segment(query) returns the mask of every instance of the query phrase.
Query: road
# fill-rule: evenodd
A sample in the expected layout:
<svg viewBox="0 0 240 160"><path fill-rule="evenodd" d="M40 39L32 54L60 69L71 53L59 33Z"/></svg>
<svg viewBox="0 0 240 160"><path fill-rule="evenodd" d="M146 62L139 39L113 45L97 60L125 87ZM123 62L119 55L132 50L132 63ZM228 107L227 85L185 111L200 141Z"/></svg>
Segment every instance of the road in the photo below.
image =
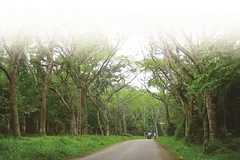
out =
<svg viewBox="0 0 240 160"><path fill-rule="evenodd" d="M126 141L103 150L93 154L83 157L71 159L74 160L148 160L176 160L164 147L159 145L152 139L144 139L140 140L134 140Z"/></svg>

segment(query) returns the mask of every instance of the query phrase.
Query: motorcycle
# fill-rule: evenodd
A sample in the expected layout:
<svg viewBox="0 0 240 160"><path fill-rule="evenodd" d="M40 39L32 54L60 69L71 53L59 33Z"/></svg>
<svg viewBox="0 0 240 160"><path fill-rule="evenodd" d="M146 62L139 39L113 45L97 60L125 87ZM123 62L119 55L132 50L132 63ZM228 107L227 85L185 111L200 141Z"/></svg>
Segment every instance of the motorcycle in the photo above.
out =
<svg viewBox="0 0 240 160"><path fill-rule="evenodd" d="M151 139L151 133L148 133L147 135L147 139Z"/></svg>

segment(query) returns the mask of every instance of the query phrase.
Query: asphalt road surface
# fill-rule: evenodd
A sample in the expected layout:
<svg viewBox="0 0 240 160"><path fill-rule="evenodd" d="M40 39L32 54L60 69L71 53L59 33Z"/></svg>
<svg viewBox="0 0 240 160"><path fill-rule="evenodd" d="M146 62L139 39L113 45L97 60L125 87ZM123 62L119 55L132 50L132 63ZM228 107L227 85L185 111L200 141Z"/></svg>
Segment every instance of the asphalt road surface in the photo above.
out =
<svg viewBox="0 0 240 160"><path fill-rule="evenodd" d="M176 160L164 147L159 145L152 139L142 139L140 140L134 140L126 141L108 148L93 154L83 157L71 159L74 160Z"/></svg>

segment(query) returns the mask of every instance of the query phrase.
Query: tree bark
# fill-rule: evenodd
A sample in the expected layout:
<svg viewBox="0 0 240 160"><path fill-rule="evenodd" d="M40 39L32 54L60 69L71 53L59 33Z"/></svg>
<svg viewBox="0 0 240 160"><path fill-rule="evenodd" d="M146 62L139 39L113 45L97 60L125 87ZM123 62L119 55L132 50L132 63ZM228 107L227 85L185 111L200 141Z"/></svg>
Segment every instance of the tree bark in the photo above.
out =
<svg viewBox="0 0 240 160"><path fill-rule="evenodd" d="M53 58L51 54L53 53L49 53L48 58L48 60L49 64L48 62L47 74L43 85L43 89L41 94L40 105L40 135L45 136L46 136L46 99L48 88L48 86L51 76L54 64L53 63Z"/></svg>
<svg viewBox="0 0 240 160"><path fill-rule="evenodd" d="M81 100L82 110L83 124L82 122L83 126L83 134L87 134L88 132L88 119L87 104L87 89L85 89L81 88Z"/></svg>
<svg viewBox="0 0 240 160"><path fill-rule="evenodd" d="M15 137L20 137L21 135L20 129L20 125L18 113L17 98L16 85L18 69L18 65L21 58L24 53L24 50L25 44L21 45L22 44L17 44L17 45L12 47L12 48L8 46L4 40L3 41L4 48L10 57L11 59L11 61L9 65L10 67L8 71L4 66L0 64L0 69L3 70L7 77L9 81L10 85L10 100L11 118L12 123L13 135Z"/></svg>
<svg viewBox="0 0 240 160"><path fill-rule="evenodd" d="M186 142L190 142L188 141L191 140L192 136L191 138L191 127L192 127L191 125L193 117L193 105L191 104L186 104L186 114L185 119L186 117L185 126L185 134Z"/></svg>
<svg viewBox="0 0 240 160"><path fill-rule="evenodd" d="M17 70L17 65L16 67L12 67L15 68L12 72L12 77L10 83L10 99L11 113L12 125L13 129L13 133L14 137L19 137L21 136L20 129L18 113L17 101L16 84L16 76L15 76L17 73L16 68Z"/></svg>
<svg viewBox="0 0 240 160"><path fill-rule="evenodd" d="M207 112L209 128L209 140L212 140L216 138L217 129L216 122L216 105L214 101L215 101L215 96L212 90L208 89L207 88L204 92L205 106L206 104Z"/></svg>
<svg viewBox="0 0 240 160"><path fill-rule="evenodd" d="M204 115L203 124L203 128L204 134L203 135L204 149L205 151L207 148L207 147L209 139L209 129L207 115Z"/></svg>
<svg viewBox="0 0 240 160"><path fill-rule="evenodd" d="M122 114L123 121L124 133L126 136L127 132L127 128L125 116L124 111Z"/></svg>
<svg viewBox="0 0 240 160"><path fill-rule="evenodd" d="M73 107L70 107L70 116L71 114L70 118L71 116L70 123L70 135L77 135L77 131L76 118L75 114L74 109Z"/></svg>
<svg viewBox="0 0 240 160"><path fill-rule="evenodd" d="M99 109L98 107L97 113L97 117L99 128L101 132L102 137L104 134L104 132L101 124L100 115Z"/></svg>
<svg viewBox="0 0 240 160"><path fill-rule="evenodd" d="M47 84L44 84L43 89L41 94L40 105L40 133L39 131L40 135L45 136L46 136L46 99L47 91L48 87L47 89Z"/></svg>

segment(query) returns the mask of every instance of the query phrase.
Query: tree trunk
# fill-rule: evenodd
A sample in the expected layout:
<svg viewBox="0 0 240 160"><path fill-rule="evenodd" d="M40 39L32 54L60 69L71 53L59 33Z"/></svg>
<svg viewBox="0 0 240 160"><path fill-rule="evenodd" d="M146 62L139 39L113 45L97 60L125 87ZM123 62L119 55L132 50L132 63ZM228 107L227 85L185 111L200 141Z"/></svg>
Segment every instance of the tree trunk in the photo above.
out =
<svg viewBox="0 0 240 160"><path fill-rule="evenodd" d="M156 135L156 138L158 136L159 132L158 133L157 121L154 122L154 123Z"/></svg>
<svg viewBox="0 0 240 160"><path fill-rule="evenodd" d="M207 147L209 139L209 129L207 115L205 115L203 121L203 128L204 134L203 135L204 149L205 151L207 148Z"/></svg>
<svg viewBox="0 0 240 160"><path fill-rule="evenodd" d="M101 124L100 115L99 108L97 111L97 117L99 128L101 132L102 137L104 134L104 132Z"/></svg>
<svg viewBox="0 0 240 160"><path fill-rule="evenodd" d="M163 124L160 124L161 129L164 136L167 136L166 132L163 126Z"/></svg>
<svg viewBox="0 0 240 160"><path fill-rule="evenodd" d="M209 127L209 140L212 140L216 138L217 129L216 122L216 105L214 101L215 101L215 97L212 90L208 89L209 90L205 90L204 95L205 103L207 110L208 121Z"/></svg>
<svg viewBox="0 0 240 160"><path fill-rule="evenodd" d="M71 114L70 118L71 116L70 123L70 135L77 135L77 130L76 121L76 117L74 112L74 108L72 107L70 107L70 116Z"/></svg>
<svg viewBox="0 0 240 160"><path fill-rule="evenodd" d="M186 104L186 109L187 107L186 112L186 114L185 119L186 117L185 124L185 134L186 142L189 142L190 141L192 137L191 136L191 125L193 117L193 108L192 104Z"/></svg>
<svg viewBox="0 0 240 160"><path fill-rule="evenodd" d="M45 136L46 136L46 99L47 91L48 87L47 89L47 84L44 84L44 85L41 96L40 107L40 135Z"/></svg>
<svg viewBox="0 0 240 160"><path fill-rule="evenodd" d="M207 105L203 104L199 106L199 116L202 122L203 126L203 136L204 150L208 149L207 148L208 143L209 139L209 132L208 119L206 106Z"/></svg>
<svg viewBox="0 0 240 160"><path fill-rule="evenodd" d="M52 55L49 55L48 60L49 61L47 70L47 74L43 85L43 89L41 94L40 111L40 135L45 136L46 136L46 99L48 88L48 86L52 72L54 64L53 65L53 60Z"/></svg>
<svg viewBox="0 0 240 160"><path fill-rule="evenodd" d="M106 136L109 136L110 135L109 126L109 121L110 120L106 119Z"/></svg>
<svg viewBox="0 0 240 160"><path fill-rule="evenodd" d="M170 123L170 118L169 114L168 105L165 101L164 104L164 106L166 114L166 120L168 126Z"/></svg>
<svg viewBox="0 0 240 160"><path fill-rule="evenodd" d="M122 114L123 120L124 133L126 136L127 132L127 128L125 116L124 111Z"/></svg>
<svg viewBox="0 0 240 160"><path fill-rule="evenodd" d="M121 135L122 135L122 128L121 115L120 110L118 113L118 127L119 125L118 134Z"/></svg>
<svg viewBox="0 0 240 160"><path fill-rule="evenodd" d="M12 71L12 77L10 81L10 98L11 114L12 123L13 135L15 137L19 137L21 136L20 129L18 113L17 101L16 84L16 76L15 76L17 73L17 67L16 65Z"/></svg>
<svg viewBox="0 0 240 160"><path fill-rule="evenodd" d="M79 102L78 100L79 104L78 106L77 110L78 108L77 115L77 125L78 135L81 136L82 132L82 105L81 100L82 102L81 98L82 100L81 96L82 97L81 93L81 89L79 86L78 90L79 94L78 92L79 98Z"/></svg>
<svg viewBox="0 0 240 160"><path fill-rule="evenodd" d="M26 135L26 117L24 116L21 121L21 128L20 126L22 133L22 135Z"/></svg>
<svg viewBox="0 0 240 160"><path fill-rule="evenodd" d="M87 104L87 89L85 89L81 88L81 101L82 109L83 121L82 125L83 123L83 134L87 134L88 132L88 119Z"/></svg>

